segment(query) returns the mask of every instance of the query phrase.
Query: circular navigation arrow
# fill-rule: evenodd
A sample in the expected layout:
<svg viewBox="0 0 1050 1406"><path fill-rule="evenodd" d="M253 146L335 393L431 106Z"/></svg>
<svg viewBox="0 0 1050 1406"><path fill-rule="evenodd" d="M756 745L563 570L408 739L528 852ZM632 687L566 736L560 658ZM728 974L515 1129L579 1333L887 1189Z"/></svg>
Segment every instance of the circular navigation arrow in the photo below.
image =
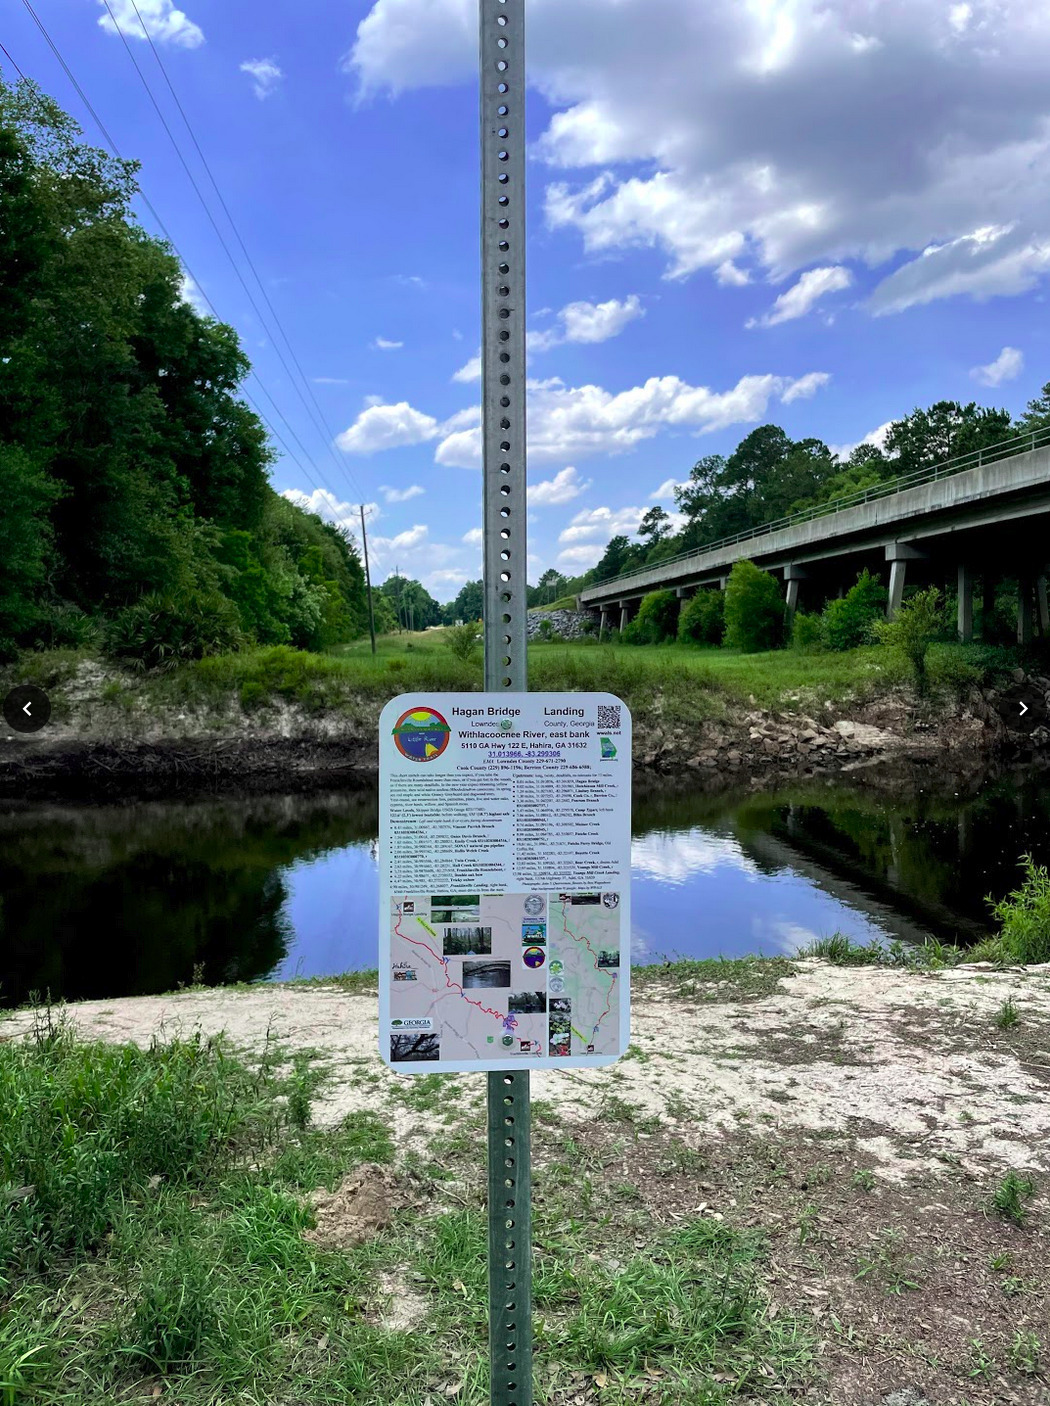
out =
<svg viewBox="0 0 1050 1406"><path fill-rule="evenodd" d="M1047 723L1047 708L1043 693L1035 686L1028 684L1017 685L1000 695L996 708L1003 721L1010 730L1026 734Z"/></svg>
<svg viewBox="0 0 1050 1406"><path fill-rule="evenodd" d="M51 715L51 702L45 691L33 685L22 685L11 690L4 699L3 710L5 720L14 731L25 734L37 732L47 724Z"/></svg>

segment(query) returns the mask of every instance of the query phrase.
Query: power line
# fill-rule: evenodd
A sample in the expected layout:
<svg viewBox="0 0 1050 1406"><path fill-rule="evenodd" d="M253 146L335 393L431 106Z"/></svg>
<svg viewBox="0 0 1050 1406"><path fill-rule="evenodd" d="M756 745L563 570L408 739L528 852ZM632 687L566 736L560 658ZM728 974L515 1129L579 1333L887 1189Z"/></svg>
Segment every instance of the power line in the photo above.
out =
<svg viewBox="0 0 1050 1406"><path fill-rule="evenodd" d="M21 79L25 80L25 75L4 45L0 41L0 49L18 74Z"/></svg>
<svg viewBox="0 0 1050 1406"><path fill-rule="evenodd" d="M352 492L354 486L350 479L346 465L336 456L331 444L331 432L320 423L295 379L281 348L244 277L184 155L122 29L117 22L109 0L103 1L127 54L201 205L254 312L273 342L275 351L289 380L341 474L345 476ZM139 22L145 27L139 14Z"/></svg>
<svg viewBox="0 0 1050 1406"><path fill-rule="evenodd" d="M207 175L248 265L314 406L327 433L329 450L334 455L331 445L335 435L315 395L262 279L248 250L183 106L140 12L136 0L132 0L132 5L157 64L180 114ZM354 471L337 459L340 466L353 480L364 497L364 492Z"/></svg>
<svg viewBox="0 0 1050 1406"><path fill-rule="evenodd" d="M97 111L66 62L29 0L22 1L67 77L102 134L114 157L121 162L125 160ZM138 194L167 242L174 251L186 273L197 288L216 320L222 320L210 297L175 243L164 222L144 191L139 186ZM298 469L320 495L326 490L334 501L338 497L327 483L323 490L310 472L289 449L285 441L251 397L245 392L246 397L271 433ZM307 458L311 458L254 368L251 373L264 393Z"/></svg>

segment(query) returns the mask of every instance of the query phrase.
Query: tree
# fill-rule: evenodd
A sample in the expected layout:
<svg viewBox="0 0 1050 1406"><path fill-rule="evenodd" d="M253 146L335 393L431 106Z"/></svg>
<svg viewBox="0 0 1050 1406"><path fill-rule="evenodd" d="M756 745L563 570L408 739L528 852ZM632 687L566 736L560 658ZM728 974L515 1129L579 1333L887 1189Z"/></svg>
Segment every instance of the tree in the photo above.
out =
<svg viewBox="0 0 1050 1406"><path fill-rule="evenodd" d="M928 690L927 657L929 647L946 629L940 592L934 586L917 593L902 604L893 620L878 622L874 625L875 634L881 642L899 649L911 665L917 692L921 698Z"/></svg>
<svg viewBox="0 0 1050 1406"><path fill-rule="evenodd" d="M974 401L965 405L945 400L936 403L927 410L918 409L890 426L885 442L887 452L898 455L897 472L904 473L929 468L953 458L1002 441L1010 435L1011 423L1008 411L979 408Z"/></svg>
<svg viewBox="0 0 1050 1406"><path fill-rule="evenodd" d="M687 483L674 486L675 507L687 518L682 534L683 550L696 549L715 538L708 520L719 500L726 464L725 456L713 454L702 458L693 465Z"/></svg>
<svg viewBox="0 0 1050 1406"><path fill-rule="evenodd" d="M821 641L827 649L842 651L872 642L874 624L883 616L887 599L887 590L865 569L858 575L857 580L843 598L829 601L825 607L821 620Z"/></svg>
<svg viewBox="0 0 1050 1406"><path fill-rule="evenodd" d="M678 637L679 641L703 645L721 645L725 627L724 596L721 590L700 588L686 603L681 610L678 627Z"/></svg>
<svg viewBox="0 0 1050 1406"><path fill-rule="evenodd" d="M638 614L624 632L624 637L628 642L640 644L656 644L675 637L678 623L679 602L674 590L661 590L647 593L640 603Z"/></svg>
<svg viewBox="0 0 1050 1406"><path fill-rule="evenodd" d="M442 612L444 623L452 625L457 620L465 622L482 620L484 616L484 592L483 579L468 581L461 588L454 601L445 607Z"/></svg>
<svg viewBox="0 0 1050 1406"><path fill-rule="evenodd" d="M637 535L650 550L671 534L671 518L661 506L654 506L644 514L637 529Z"/></svg>
<svg viewBox="0 0 1050 1406"><path fill-rule="evenodd" d="M1019 418L1014 428L1019 433L1030 433L1050 429L1050 382L1046 382L1043 386L1039 396L1029 400L1025 414Z"/></svg>
<svg viewBox="0 0 1050 1406"><path fill-rule="evenodd" d="M777 579L745 559L734 564L728 579L725 595L725 644L731 649L749 652L773 649L783 641L785 605Z"/></svg>
<svg viewBox="0 0 1050 1406"><path fill-rule="evenodd" d="M638 546L630 542L627 536L621 534L613 537L608 544L604 554L593 570L593 579L597 583L613 579L640 564L641 552Z"/></svg>

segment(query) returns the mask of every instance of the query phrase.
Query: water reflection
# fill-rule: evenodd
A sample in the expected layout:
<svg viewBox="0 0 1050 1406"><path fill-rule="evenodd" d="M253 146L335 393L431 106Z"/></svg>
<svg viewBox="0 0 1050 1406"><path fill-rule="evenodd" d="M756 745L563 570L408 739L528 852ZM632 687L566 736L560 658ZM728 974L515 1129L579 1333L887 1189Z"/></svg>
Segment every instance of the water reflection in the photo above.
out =
<svg viewBox="0 0 1050 1406"><path fill-rule="evenodd" d="M162 991L199 979L209 983L323 975L375 965L378 906L375 854L376 802L373 792L188 805L154 804L93 809L9 808L0 817L0 1002L22 1003L33 991L73 999ZM1045 775L1003 779L962 794L950 781L932 785L926 773L888 783L874 772L865 779L822 781L767 792L711 798L692 791L662 791L635 798L632 945L637 962L667 957L791 953L818 936L841 930L857 940L890 936L970 941L988 931L987 894L1001 895L1016 885L1021 852L1050 864L1050 786Z"/></svg>

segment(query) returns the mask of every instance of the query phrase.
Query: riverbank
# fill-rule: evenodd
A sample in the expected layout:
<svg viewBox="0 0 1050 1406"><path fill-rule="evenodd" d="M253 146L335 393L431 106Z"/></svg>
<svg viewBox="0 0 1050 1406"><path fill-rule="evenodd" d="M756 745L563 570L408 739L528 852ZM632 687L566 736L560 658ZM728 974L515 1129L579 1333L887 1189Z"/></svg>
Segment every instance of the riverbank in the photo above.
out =
<svg viewBox="0 0 1050 1406"><path fill-rule="evenodd" d="M376 728L382 705L398 692L480 688L480 664L455 660L439 642L423 634L372 657L357 648L335 658L275 649L209 659L163 674L136 677L95 658L62 651L27 658L0 683L35 682L49 691L55 713L46 729L30 736L10 734L0 753L0 797L53 800L230 793L301 792L373 783L377 769ZM1011 666L1011 655L975 647L938 646L931 663L932 693L919 702L892 652L873 648L836 655L729 655L719 650L540 645L529 651L532 688L547 691L605 690L620 695L633 710L636 774L694 775L699 785L733 784L748 776L768 780L827 774L876 761L911 759L958 768L999 755L1036 756L1050 743L1046 727L1025 736L1010 732L1000 712L1001 695L1021 681L1050 694L1050 679Z"/></svg>
<svg viewBox="0 0 1050 1406"><path fill-rule="evenodd" d="M800 1401L829 1406L969 1406L1046 1401L1050 1215L1050 981L1046 970L958 967L926 972L780 960L685 965L637 973L630 1052L610 1069L533 1075L538 1399L552 1406ZM39 1384L73 1406L96 1401L83 1385L90 1370L117 1401L169 1399L193 1406L235 1394L243 1402L328 1401L357 1362L356 1390L381 1406L484 1402L484 1080L471 1076L395 1077L378 1061L375 987L357 979L92 1002L66 1008L78 1038L137 1045L223 1031L250 1065L266 1050L276 1075L299 1083L266 1092L298 1112L268 1149L250 1149L254 1171L231 1170L189 1195L164 1176L141 1196L158 1244L119 1275L128 1229L44 1296L34 1280L0 1326L79 1336L80 1349L54 1355ZM119 1323L130 1294L137 1329L150 1320L137 1285L181 1239L192 1269L205 1249L214 1257L191 1352L164 1367L106 1351L105 1323ZM299 1318L257 1321L248 1344L220 1338L211 1319L248 1261L263 1282L279 1271ZM22 1010L0 1021L0 1065L40 1018ZM242 1286L228 1311L240 1335L257 1295Z"/></svg>

